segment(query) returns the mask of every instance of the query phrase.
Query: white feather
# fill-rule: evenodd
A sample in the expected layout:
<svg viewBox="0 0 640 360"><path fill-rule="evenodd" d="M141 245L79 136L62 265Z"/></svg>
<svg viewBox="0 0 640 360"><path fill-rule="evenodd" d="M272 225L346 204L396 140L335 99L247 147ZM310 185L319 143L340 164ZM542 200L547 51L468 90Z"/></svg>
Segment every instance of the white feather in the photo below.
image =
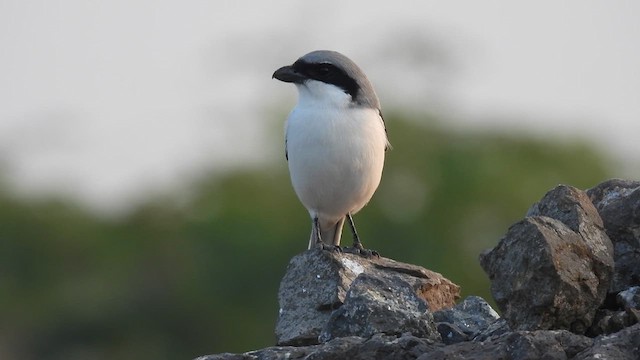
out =
<svg viewBox="0 0 640 360"><path fill-rule="evenodd" d="M308 211L312 219L318 217L322 236L324 241L338 245L341 235L332 233L341 230L342 221L347 213L354 214L364 207L371 198L380 183L383 167L387 139L383 121L377 109L358 106L352 103L350 96L336 86L313 80L309 80L302 84L298 84L299 96L298 102L288 117L286 124L286 142L290 175L295 192Z"/></svg>

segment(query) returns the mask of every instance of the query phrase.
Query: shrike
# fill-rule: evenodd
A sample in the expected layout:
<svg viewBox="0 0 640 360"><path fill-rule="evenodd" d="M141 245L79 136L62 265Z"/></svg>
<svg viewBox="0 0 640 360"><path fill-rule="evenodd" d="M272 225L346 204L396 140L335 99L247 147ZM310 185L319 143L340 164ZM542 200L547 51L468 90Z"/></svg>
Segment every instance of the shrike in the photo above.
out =
<svg viewBox="0 0 640 360"><path fill-rule="evenodd" d="M274 72L273 77L281 81L295 84L298 90L298 102L289 115L285 127L285 152L293 187L298 197L311 216L312 226L309 248L339 249L342 227L347 218L353 235L353 251L365 254L363 246L357 234L352 215L362 209L369 201L380 183L386 150L389 144L378 98L372 85L362 70L346 56L334 51L319 50L306 54L290 65L282 67Z"/></svg>

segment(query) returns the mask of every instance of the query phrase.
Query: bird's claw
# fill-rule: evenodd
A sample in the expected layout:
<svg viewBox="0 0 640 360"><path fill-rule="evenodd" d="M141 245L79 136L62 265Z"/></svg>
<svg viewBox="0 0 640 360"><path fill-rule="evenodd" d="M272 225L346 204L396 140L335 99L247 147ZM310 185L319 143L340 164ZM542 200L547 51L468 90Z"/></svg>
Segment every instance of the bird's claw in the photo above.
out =
<svg viewBox="0 0 640 360"><path fill-rule="evenodd" d="M361 244L354 244L354 246L350 247L345 247L343 250L344 253L348 253L357 255L361 256L365 258L371 258L375 257L379 258L380 254L375 250L368 249L364 248Z"/></svg>
<svg viewBox="0 0 640 360"><path fill-rule="evenodd" d="M332 252L336 252L341 253L343 252L343 249L338 245L332 245L326 244L323 242L319 242L315 245L317 249L324 250Z"/></svg>

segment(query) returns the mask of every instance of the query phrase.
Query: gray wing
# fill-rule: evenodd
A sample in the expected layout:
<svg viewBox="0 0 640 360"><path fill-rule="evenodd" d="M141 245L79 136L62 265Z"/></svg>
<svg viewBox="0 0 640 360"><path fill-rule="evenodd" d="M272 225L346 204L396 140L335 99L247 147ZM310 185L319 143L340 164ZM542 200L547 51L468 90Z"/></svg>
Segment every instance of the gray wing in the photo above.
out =
<svg viewBox="0 0 640 360"><path fill-rule="evenodd" d="M287 146L288 130L287 124L285 122L285 158L288 162L288 150Z"/></svg>
<svg viewBox="0 0 640 360"><path fill-rule="evenodd" d="M392 147L388 139L388 134L381 109L378 109L379 115L382 122L386 137L387 137L387 143L385 147L385 150L390 150ZM285 144L286 145L286 142L285 140ZM285 148L287 147L285 146Z"/></svg>

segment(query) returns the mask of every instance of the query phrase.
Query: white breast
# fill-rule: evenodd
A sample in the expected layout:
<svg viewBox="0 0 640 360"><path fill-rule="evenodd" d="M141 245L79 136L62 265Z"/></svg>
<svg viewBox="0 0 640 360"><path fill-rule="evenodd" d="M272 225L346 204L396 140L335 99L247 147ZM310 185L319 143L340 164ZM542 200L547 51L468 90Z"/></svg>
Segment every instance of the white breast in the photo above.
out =
<svg viewBox="0 0 640 360"><path fill-rule="evenodd" d="M350 212L355 213L365 206L372 196L379 184L382 172L387 141L384 125L377 109L352 106L350 96L334 86L315 81L309 81L303 85L299 85L299 101L289 116L286 126L286 136L289 168L292 182L295 192L312 217L318 216L323 221L336 222Z"/></svg>

